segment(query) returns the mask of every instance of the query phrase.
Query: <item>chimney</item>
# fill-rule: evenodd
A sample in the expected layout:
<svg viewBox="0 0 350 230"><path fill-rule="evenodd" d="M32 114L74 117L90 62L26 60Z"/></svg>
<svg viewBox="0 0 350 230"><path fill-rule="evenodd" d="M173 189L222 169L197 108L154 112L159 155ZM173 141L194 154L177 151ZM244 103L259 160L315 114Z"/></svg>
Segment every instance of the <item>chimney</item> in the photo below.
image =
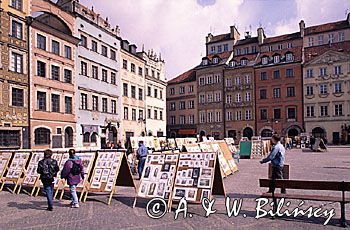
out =
<svg viewBox="0 0 350 230"><path fill-rule="evenodd" d="M213 36L210 32L206 37L206 43L209 43L213 37Z"/></svg>
<svg viewBox="0 0 350 230"><path fill-rule="evenodd" d="M299 24L300 32L302 39L304 36L305 24L304 20L301 20Z"/></svg>
<svg viewBox="0 0 350 230"><path fill-rule="evenodd" d="M241 39L240 38L240 34L235 26L230 26L230 38L231 38L236 41L237 40Z"/></svg>
<svg viewBox="0 0 350 230"><path fill-rule="evenodd" d="M258 39L259 45L263 44L264 40L266 37L264 31L262 27L259 27L257 30Z"/></svg>

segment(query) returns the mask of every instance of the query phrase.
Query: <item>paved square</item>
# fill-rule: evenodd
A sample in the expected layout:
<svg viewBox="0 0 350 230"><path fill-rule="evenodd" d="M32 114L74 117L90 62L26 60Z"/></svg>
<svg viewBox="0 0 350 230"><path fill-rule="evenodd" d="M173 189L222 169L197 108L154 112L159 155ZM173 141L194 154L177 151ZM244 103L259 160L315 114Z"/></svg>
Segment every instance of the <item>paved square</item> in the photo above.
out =
<svg viewBox="0 0 350 230"><path fill-rule="evenodd" d="M194 217L184 219L181 214L178 220L174 221L174 212L167 214L162 219L154 220L146 215L145 208L146 202L139 202L136 208L132 208L134 192L128 188L119 188L110 206L106 206L107 196L103 195L89 196L88 201L78 209L70 209L68 200L59 201L55 202L55 209L52 213L46 211L46 197L31 197L26 194L14 195L8 192L6 188L0 194L0 223L1 229L62 229L66 228L73 229L153 229L157 228L178 229L231 229L236 228L245 229L319 229L323 227L324 218L313 219L301 218L294 219L290 218L281 218L274 220L269 218L255 219L255 199L266 189L259 189L258 178L267 178L267 165L260 165L258 159L254 160L241 160L239 166L240 171L224 179L227 195L233 198L244 198L241 214L237 217L227 218L224 197L217 198L214 208L218 210L208 218L204 218L204 212L201 206L189 205L189 211ZM291 169L291 179L350 181L350 148L331 148L325 153L319 153L301 152L301 150L292 150L287 152L287 161ZM315 202L306 201L303 207L311 205L316 207L321 206L325 209L335 208L336 215L330 222L327 228L339 229L338 220L340 216L339 203ZM349 224L350 216L350 208L347 204L347 218ZM292 207L296 207L300 201L292 201ZM242 214L248 215L245 219Z"/></svg>

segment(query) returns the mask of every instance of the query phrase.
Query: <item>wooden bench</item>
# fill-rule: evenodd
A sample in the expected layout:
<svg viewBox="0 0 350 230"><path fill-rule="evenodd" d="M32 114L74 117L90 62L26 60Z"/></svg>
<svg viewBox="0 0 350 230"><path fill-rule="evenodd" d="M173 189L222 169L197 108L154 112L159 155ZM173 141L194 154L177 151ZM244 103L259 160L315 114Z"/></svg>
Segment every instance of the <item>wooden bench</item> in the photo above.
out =
<svg viewBox="0 0 350 230"><path fill-rule="evenodd" d="M328 181L317 181L295 180L285 180L279 179L275 181L275 188L291 189L300 190L328 191L338 191L342 193L337 196L317 195L295 194L268 193L263 193L261 197L266 198L271 198L275 201L280 198L291 199L305 200L320 201L339 202L341 209L341 217L340 222L342 227L346 226L345 208L345 204L350 202L350 197L345 198L345 192L350 192L350 182L346 182ZM272 180L270 179L259 179L260 187L270 187Z"/></svg>

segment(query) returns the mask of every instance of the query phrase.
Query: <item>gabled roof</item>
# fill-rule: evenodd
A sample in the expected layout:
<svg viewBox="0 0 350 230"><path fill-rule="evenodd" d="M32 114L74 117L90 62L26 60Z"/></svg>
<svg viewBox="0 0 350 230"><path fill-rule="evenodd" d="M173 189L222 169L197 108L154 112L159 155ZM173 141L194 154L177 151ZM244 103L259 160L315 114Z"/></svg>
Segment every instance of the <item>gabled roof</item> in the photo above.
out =
<svg viewBox="0 0 350 230"><path fill-rule="evenodd" d="M191 69L187 71L176 77L175 78L168 81L168 85L181 83L193 81L196 81L196 73L194 69Z"/></svg>
<svg viewBox="0 0 350 230"><path fill-rule="evenodd" d="M305 63L305 65L319 64L324 63L333 62L344 61L349 61L350 59L350 54L348 53L340 52L333 50L329 50L317 56Z"/></svg>
<svg viewBox="0 0 350 230"><path fill-rule="evenodd" d="M231 38L230 33L226 33L228 34L222 34L214 36L213 36L207 44L218 42L228 40L232 39Z"/></svg>
<svg viewBox="0 0 350 230"><path fill-rule="evenodd" d="M278 42L282 42L286 40L296 39L300 38L301 40L301 37L300 32L294 32L296 33L287 34L274 37L269 37L265 38L263 44L266 44Z"/></svg>
<svg viewBox="0 0 350 230"><path fill-rule="evenodd" d="M340 21L318 25L305 28L305 35L310 35L319 33L324 32L330 31L343 29L348 28L350 27L347 21L345 20L341 20L343 21Z"/></svg>
<svg viewBox="0 0 350 230"><path fill-rule="evenodd" d="M247 44L254 43L258 43L258 37L249 37L251 38L247 38L238 40L234 46L246 45Z"/></svg>

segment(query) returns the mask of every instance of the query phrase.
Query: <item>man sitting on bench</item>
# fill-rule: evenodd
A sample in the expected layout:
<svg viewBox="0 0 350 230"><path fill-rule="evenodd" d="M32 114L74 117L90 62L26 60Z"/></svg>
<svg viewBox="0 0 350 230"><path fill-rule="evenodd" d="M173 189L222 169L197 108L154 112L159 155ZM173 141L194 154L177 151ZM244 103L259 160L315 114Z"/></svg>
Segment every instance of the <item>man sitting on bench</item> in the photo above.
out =
<svg viewBox="0 0 350 230"><path fill-rule="evenodd" d="M274 134L271 138L271 141L273 145L272 149L270 153L266 158L261 160L260 163L262 164L271 161L272 167L272 179L271 177L272 182L269 189L268 193L274 193L275 189L275 180L278 179L283 179L283 170L285 158L285 150L284 146L280 143L280 137L278 134ZM281 189L281 193L286 193L285 189Z"/></svg>

